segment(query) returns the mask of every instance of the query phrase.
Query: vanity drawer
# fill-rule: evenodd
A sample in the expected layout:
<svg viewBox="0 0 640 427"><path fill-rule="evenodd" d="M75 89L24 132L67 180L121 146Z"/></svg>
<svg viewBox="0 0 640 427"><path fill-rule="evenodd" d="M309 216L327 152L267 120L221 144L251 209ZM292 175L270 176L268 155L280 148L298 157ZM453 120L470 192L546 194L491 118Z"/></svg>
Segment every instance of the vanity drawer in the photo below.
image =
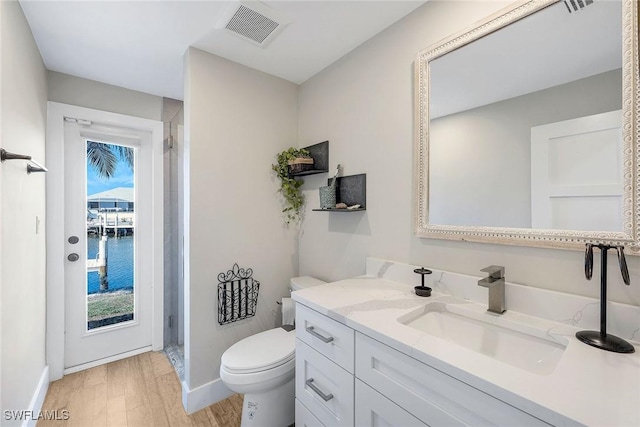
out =
<svg viewBox="0 0 640 427"><path fill-rule="evenodd" d="M354 330L311 309L300 304L296 304L296 337L303 341L352 374L354 371L354 351L355 347L354 340L355 331Z"/></svg>
<svg viewBox="0 0 640 427"><path fill-rule="evenodd" d="M295 379L296 391L296 398L314 415L318 418L321 423L327 426L353 426L354 418L354 376L316 351L300 340L296 338L296 375Z"/></svg>
<svg viewBox="0 0 640 427"><path fill-rule="evenodd" d="M302 427L326 427L297 399L296 398L295 405L295 426Z"/></svg>
<svg viewBox="0 0 640 427"><path fill-rule="evenodd" d="M418 419L361 381L356 378L355 387L356 402L355 417L355 425L359 427L390 426L417 427L429 427Z"/></svg>
<svg viewBox="0 0 640 427"><path fill-rule="evenodd" d="M428 425L439 426L454 426L467 425L475 427L480 426L549 426L548 424L512 406L381 343L359 333L356 336L356 377L386 396L393 396L393 401Z"/></svg>

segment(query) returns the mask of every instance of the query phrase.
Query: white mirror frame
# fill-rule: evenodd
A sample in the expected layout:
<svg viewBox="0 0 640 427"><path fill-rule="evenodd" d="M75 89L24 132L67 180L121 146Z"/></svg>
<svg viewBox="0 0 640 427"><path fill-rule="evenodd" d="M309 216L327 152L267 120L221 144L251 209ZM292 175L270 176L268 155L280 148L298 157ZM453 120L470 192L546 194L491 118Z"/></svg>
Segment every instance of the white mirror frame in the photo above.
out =
<svg viewBox="0 0 640 427"><path fill-rule="evenodd" d="M487 35L561 0L530 0L515 3L467 29L453 35L418 53L415 64L416 112L416 143L414 153L416 236L428 238L568 249L584 249L585 242L624 245L633 253L640 254L639 232L640 228L640 133L640 90L638 40L638 0L622 0L623 40L622 64L623 164L624 173L623 184L623 232L564 230L519 228L437 225L429 223L429 113L430 61L473 41Z"/></svg>

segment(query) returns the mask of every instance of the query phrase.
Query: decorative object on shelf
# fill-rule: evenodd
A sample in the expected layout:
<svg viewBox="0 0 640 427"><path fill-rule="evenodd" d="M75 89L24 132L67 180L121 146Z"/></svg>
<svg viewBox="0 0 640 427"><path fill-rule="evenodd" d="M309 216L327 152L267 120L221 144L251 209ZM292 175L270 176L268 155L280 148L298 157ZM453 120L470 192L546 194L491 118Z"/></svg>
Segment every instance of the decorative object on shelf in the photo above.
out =
<svg viewBox="0 0 640 427"><path fill-rule="evenodd" d="M48 169L40 164L33 160L31 156L27 155L17 154L9 152L4 149L0 149L0 161L13 160L27 160L27 175L36 172L48 172Z"/></svg>
<svg viewBox="0 0 640 427"><path fill-rule="evenodd" d="M329 185L325 186L319 188L320 206L321 209L332 209L336 208L336 188L335 186L336 182L336 178L339 172L340 168L340 164L338 164L334 175Z"/></svg>
<svg viewBox="0 0 640 427"><path fill-rule="evenodd" d="M304 180L296 180L290 173L289 162L299 158L303 158L309 155L309 151L305 149L298 149L291 146L289 149L282 152L277 155L277 163L272 165L272 169L280 180L280 192L284 199L285 208L281 211L286 214L286 224L288 224L293 220L298 221L300 218L300 213L304 203L304 198L299 188L304 184Z"/></svg>
<svg viewBox="0 0 640 427"><path fill-rule="evenodd" d="M366 210L366 174L353 175L338 177L335 180L335 192L336 202L333 207L329 208L313 209L313 211L336 212L357 212ZM331 179L328 179L328 186L331 186Z"/></svg>
<svg viewBox="0 0 640 427"><path fill-rule="evenodd" d="M331 186L324 186L319 188L320 206L321 209L334 209L336 204L336 198L335 187Z"/></svg>
<svg viewBox="0 0 640 427"><path fill-rule="evenodd" d="M308 151L309 155L313 160L313 165L310 169L308 166L304 167L302 171L298 172L290 171L290 177L297 177L328 172L329 150L329 141L325 141L309 146L303 147L303 149Z"/></svg>
<svg viewBox="0 0 640 427"><path fill-rule="evenodd" d="M220 325L226 324L254 316L256 311L258 295L260 283L252 278L253 272L251 268L246 269L240 268L236 262L232 269L218 274L218 321Z"/></svg>
<svg viewBox="0 0 640 427"><path fill-rule="evenodd" d="M593 269L593 247L598 248L601 252L601 290L600 313L600 331L580 331L576 333L576 337L584 343L594 347L613 352L620 353L631 353L635 352L635 347L623 339L607 333L606 329L607 319L607 251L614 248L617 250L619 265L624 283L630 286L630 278L624 253L623 246L614 246L602 244L593 244L587 243L585 254L585 276L587 280L591 280Z"/></svg>
<svg viewBox="0 0 640 427"><path fill-rule="evenodd" d="M314 159L308 154L299 154L297 157L288 161L289 175L293 175L299 173L308 171L314 169Z"/></svg>
<svg viewBox="0 0 640 427"><path fill-rule="evenodd" d="M421 274L421 286L415 286L414 288L416 295L423 297L430 297L431 295L432 288L425 286L424 277L427 274L432 274L432 271L423 267L412 270L417 274Z"/></svg>

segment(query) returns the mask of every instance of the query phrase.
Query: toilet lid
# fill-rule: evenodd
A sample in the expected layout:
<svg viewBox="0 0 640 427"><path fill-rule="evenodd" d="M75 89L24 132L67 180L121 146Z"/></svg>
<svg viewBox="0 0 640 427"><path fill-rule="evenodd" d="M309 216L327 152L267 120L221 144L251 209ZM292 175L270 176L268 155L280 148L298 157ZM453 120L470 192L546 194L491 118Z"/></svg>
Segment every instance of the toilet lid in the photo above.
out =
<svg viewBox="0 0 640 427"><path fill-rule="evenodd" d="M245 338L233 345L223 353L221 360L222 364L227 371L234 373L249 373L263 371L279 366L291 360L295 357L295 330L288 332L281 328L275 328Z"/></svg>

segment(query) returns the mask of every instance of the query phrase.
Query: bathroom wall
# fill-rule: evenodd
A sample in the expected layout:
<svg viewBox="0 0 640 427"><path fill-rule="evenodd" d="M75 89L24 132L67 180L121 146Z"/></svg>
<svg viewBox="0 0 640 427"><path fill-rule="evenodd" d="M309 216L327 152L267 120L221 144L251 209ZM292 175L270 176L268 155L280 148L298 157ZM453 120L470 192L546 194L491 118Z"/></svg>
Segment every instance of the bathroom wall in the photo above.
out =
<svg viewBox="0 0 640 427"><path fill-rule="evenodd" d="M414 114L414 59L418 52L506 6L509 2L479 1L429 1L403 19L302 84L299 90L299 146L329 139L330 143L330 168L339 163L344 167L344 175L367 173L367 208L366 212L335 214L310 211L319 205L317 188L326 182L327 175L308 176L303 190L308 200L303 228L299 240L300 274L310 274L329 281L365 273L365 256L374 256L468 274L481 275L480 269L492 264L505 265L508 280L516 283L594 297L600 295L597 280L589 282L584 279L582 252L416 238L414 234L413 188ZM640 306L640 258L629 256L628 262L633 283L629 288L622 284L615 257L609 257L610 299Z"/></svg>
<svg viewBox="0 0 640 427"><path fill-rule="evenodd" d="M48 84L48 99L52 101L94 109L156 120L162 120L162 97L153 95L74 76L48 70L47 74Z"/></svg>
<svg viewBox="0 0 640 427"><path fill-rule="evenodd" d="M282 208L277 192L279 186L270 169L277 153L297 144L297 85L190 47L185 56L185 297L188 303L185 312L185 331L186 385L191 391L200 386L214 387L219 376L220 357L229 346L248 335L274 327L276 323L277 300L286 295L290 276L297 274L296 235L295 227L286 228L283 224ZM257 316L223 326L217 324L217 275L232 268L235 262L242 268L252 268L254 278L261 282Z"/></svg>
<svg viewBox="0 0 640 427"><path fill-rule="evenodd" d="M45 355L45 268L46 264L45 245L45 174L39 173L27 175L25 160L4 161L0 166L0 386L2 426L21 425L21 420L5 420L5 410L28 410L42 378L48 382ZM18 1L1 1L0 6L0 52L1 76L0 85L1 147L11 152L30 155L40 163L45 164L45 134L47 91L46 70Z"/></svg>
<svg viewBox="0 0 640 427"><path fill-rule="evenodd" d="M432 120L430 124L430 221L435 224L513 227L531 228L531 127L622 109L622 77L621 68L586 78ZM499 165L499 167L479 167L479 165ZM483 185L469 186L469 181ZM462 175L458 174L459 169L466 172Z"/></svg>

